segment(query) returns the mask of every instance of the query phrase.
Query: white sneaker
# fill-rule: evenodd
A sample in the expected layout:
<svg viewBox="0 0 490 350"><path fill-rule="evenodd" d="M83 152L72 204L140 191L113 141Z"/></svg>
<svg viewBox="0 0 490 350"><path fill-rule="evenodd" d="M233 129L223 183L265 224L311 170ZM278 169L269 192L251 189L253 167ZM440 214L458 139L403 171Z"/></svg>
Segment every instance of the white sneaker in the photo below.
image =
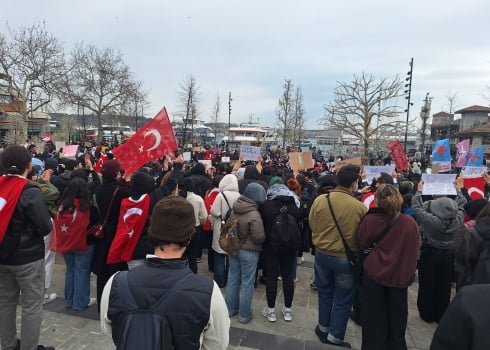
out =
<svg viewBox="0 0 490 350"><path fill-rule="evenodd" d="M267 321L274 322L276 321L276 317L274 309L271 311L269 311L269 309L267 306L263 308L262 313L263 316L269 320Z"/></svg>
<svg viewBox="0 0 490 350"><path fill-rule="evenodd" d="M304 257L297 257L297 265L301 265L302 263L303 261L304 263Z"/></svg>
<svg viewBox="0 0 490 350"><path fill-rule="evenodd" d="M89 302L87 306L88 307L89 307L96 304L96 298L92 297L89 299Z"/></svg>
<svg viewBox="0 0 490 350"><path fill-rule="evenodd" d="M296 278L292 281L295 283L298 282L298 277L294 277Z"/></svg>
<svg viewBox="0 0 490 350"><path fill-rule="evenodd" d="M290 322L292 321L292 308L289 308L283 307L282 311L283 317L285 321Z"/></svg>
<svg viewBox="0 0 490 350"><path fill-rule="evenodd" d="M57 299L57 295L56 293L52 293L48 294L47 293L44 295L43 304L51 303L49 302L51 302Z"/></svg>

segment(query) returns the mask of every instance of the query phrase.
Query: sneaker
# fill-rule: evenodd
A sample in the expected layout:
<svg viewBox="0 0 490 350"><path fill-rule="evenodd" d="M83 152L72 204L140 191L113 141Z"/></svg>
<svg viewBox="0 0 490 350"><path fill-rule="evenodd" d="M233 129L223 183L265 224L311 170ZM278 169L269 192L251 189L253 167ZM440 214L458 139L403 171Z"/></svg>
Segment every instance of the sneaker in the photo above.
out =
<svg viewBox="0 0 490 350"><path fill-rule="evenodd" d="M282 311L283 317L285 321L290 322L292 321L292 308L289 308L283 307Z"/></svg>
<svg viewBox="0 0 490 350"><path fill-rule="evenodd" d="M52 293L48 294L47 293L44 295L43 304L51 303L49 302L51 302L57 299L57 295L56 293Z"/></svg>
<svg viewBox="0 0 490 350"><path fill-rule="evenodd" d="M48 346L38 345L37 350L55 350L55 348L51 346Z"/></svg>
<svg viewBox="0 0 490 350"><path fill-rule="evenodd" d="M301 265L302 263L303 261L304 263L304 257L297 257L297 265Z"/></svg>
<svg viewBox="0 0 490 350"><path fill-rule="evenodd" d="M249 317L243 317L245 318L239 317L239 323L244 324L246 324L250 322L252 318L251 316Z"/></svg>
<svg viewBox="0 0 490 350"><path fill-rule="evenodd" d="M81 311L84 310L89 307L96 304L96 298L92 297L89 300L89 304L88 302L87 306L81 308L77 308L73 307L73 310L77 311Z"/></svg>
<svg viewBox="0 0 490 350"><path fill-rule="evenodd" d="M296 278L292 281L295 283L298 282L298 277L294 277Z"/></svg>
<svg viewBox="0 0 490 350"><path fill-rule="evenodd" d="M310 286L311 289L316 291L317 289L317 287L315 283L313 281L312 283L311 281Z"/></svg>
<svg viewBox="0 0 490 350"><path fill-rule="evenodd" d="M269 320L267 321L274 322L276 321L276 318L275 311L269 311L269 309L267 306L263 308L262 313L263 316Z"/></svg>

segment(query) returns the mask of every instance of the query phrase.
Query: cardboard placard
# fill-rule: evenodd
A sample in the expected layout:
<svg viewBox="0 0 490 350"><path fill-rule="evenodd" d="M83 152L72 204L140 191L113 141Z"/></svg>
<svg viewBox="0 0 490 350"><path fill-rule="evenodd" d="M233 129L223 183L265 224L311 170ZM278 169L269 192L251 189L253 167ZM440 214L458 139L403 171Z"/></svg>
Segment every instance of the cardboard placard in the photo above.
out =
<svg viewBox="0 0 490 350"><path fill-rule="evenodd" d="M422 174L423 188L422 195L456 195L456 190L454 186L454 182L456 178L456 174Z"/></svg>
<svg viewBox="0 0 490 350"><path fill-rule="evenodd" d="M359 157L352 157L354 158L349 158L341 161L335 162L335 171L341 170L340 169L341 167L345 165L350 164L361 166L362 166L362 159Z"/></svg>
<svg viewBox="0 0 490 350"><path fill-rule="evenodd" d="M295 171L301 170L305 170L310 169L314 167L314 161L311 152L291 152L288 154L291 168Z"/></svg>
<svg viewBox="0 0 490 350"><path fill-rule="evenodd" d="M376 176L377 176L382 172L392 175L393 171L395 170L395 166L391 165L386 165L388 166L364 166L364 171L366 175L366 177L365 181L370 184Z"/></svg>

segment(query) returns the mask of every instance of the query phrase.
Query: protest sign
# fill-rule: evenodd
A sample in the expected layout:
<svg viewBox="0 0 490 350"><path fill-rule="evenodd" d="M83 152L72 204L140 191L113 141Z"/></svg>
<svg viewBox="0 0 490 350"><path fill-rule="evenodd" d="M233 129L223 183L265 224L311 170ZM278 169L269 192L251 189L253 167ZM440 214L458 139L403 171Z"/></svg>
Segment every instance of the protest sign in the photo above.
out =
<svg viewBox="0 0 490 350"><path fill-rule="evenodd" d="M311 152L302 152L302 156L304 161L305 170L314 168L314 160Z"/></svg>
<svg viewBox="0 0 490 350"><path fill-rule="evenodd" d="M466 177L479 177L484 175L487 171L487 167L475 166L463 166L460 173Z"/></svg>
<svg viewBox="0 0 490 350"><path fill-rule="evenodd" d="M395 163L397 171L401 171L406 170L410 168L409 162L405 152L399 140L395 140L397 141L393 141L388 144L388 148L390 149L390 153L391 157Z"/></svg>
<svg viewBox="0 0 490 350"><path fill-rule="evenodd" d="M314 163L312 155L310 152L291 152L288 154L291 167L294 171L310 169L314 167Z"/></svg>
<svg viewBox="0 0 490 350"><path fill-rule="evenodd" d="M245 161L248 160L252 161L256 161L259 159L260 155L260 147L250 146L241 145L240 147L240 151L241 159Z"/></svg>
<svg viewBox="0 0 490 350"><path fill-rule="evenodd" d="M432 172L433 174L438 173L446 173L451 171L451 162L435 161L433 161L432 164Z"/></svg>
<svg viewBox="0 0 490 350"><path fill-rule="evenodd" d="M63 147L63 157L67 158L76 157L78 149L78 145L66 145L64 146Z"/></svg>
<svg viewBox="0 0 490 350"><path fill-rule="evenodd" d="M392 174L396 166L390 165L387 166L364 166L364 172L366 175L366 179L364 180L368 183L371 183L376 176L377 176L382 172L386 173L390 175Z"/></svg>
<svg viewBox="0 0 490 350"><path fill-rule="evenodd" d="M422 174L423 188L422 195L456 195L456 190L454 186L454 182L456 178L456 174Z"/></svg>
<svg viewBox="0 0 490 350"><path fill-rule="evenodd" d="M221 157L221 162L224 163L229 163L230 161L230 157Z"/></svg>
<svg viewBox="0 0 490 350"><path fill-rule="evenodd" d="M198 162L203 164L207 167L205 168L208 168L212 166L212 161L210 160L199 160Z"/></svg>
<svg viewBox="0 0 490 350"><path fill-rule="evenodd" d="M182 154L184 162L185 161L190 161L191 159L191 152L183 152Z"/></svg>
<svg viewBox="0 0 490 350"><path fill-rule="evenodd" d="M341 161L335 162L335 171L341 170L340 169L341 167L345 165L350 164L361 166L362 166L362 161L360 157L352 157L354 158L349 158Z"/></svg>

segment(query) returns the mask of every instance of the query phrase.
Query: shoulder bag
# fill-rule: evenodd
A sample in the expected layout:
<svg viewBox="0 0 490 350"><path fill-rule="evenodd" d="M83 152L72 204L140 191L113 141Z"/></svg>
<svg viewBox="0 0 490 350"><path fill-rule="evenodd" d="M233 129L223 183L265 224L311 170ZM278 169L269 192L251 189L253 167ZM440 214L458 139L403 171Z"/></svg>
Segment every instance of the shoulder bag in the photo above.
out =
<svg viewBox="0 0 490 350"><path fill-rule="evenodd" d="M104 226L107 222L108 216L111 210L115 196L119 189L119 187L117 187L113 194L108 208L103 222L102 223L98 222L92 226L88 229L87 234L88 236L92 236L96 238L101 239L104 237Z"/></svg>

